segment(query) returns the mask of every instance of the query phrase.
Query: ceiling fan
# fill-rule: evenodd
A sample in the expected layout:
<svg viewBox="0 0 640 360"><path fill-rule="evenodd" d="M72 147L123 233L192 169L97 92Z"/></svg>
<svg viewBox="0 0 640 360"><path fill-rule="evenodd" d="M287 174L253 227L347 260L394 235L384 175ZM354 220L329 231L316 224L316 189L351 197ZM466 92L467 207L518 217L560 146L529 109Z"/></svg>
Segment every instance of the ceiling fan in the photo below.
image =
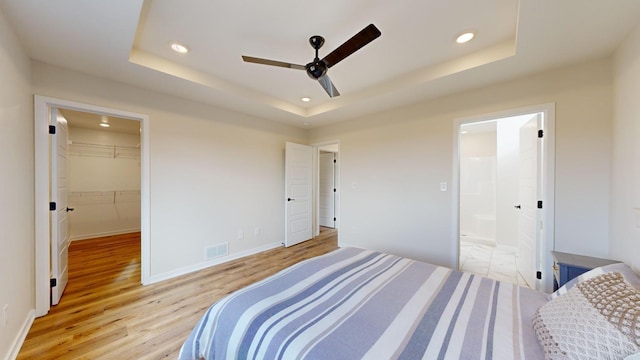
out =
<svg viewBox="0 0 640 360"><path fill-rule="evenodd" d="M322 36L316 35L310 37L309 41L311 45L315 50L315 57L313 61L305 65L301 65L247 56L242 56L243 60L247 62L296 69L299 70L305 70L310 78L318 81L330 97L339 96L340 94L327 75L327 70L372 41L380 36L381 32L372 24L370 24L323 58L319 60L318 51L323 45L325 40Z"/></svg>

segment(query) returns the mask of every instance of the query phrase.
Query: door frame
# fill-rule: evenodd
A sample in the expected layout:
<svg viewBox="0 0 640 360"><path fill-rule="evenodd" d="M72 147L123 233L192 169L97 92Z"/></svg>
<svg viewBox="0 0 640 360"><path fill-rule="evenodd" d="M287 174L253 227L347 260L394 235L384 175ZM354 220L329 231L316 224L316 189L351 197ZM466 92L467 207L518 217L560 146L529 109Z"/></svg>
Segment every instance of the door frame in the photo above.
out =
<svg viewBox="0 0 640 360"><path fill-rule="evenodd" d="M459 241L460 235L459 230L460 220L460 125L536 113L543 113L545 143L542 150L543 159L542 169L542 199L544 206L541 218L544 225L541 234L542 238L540 242L541 249L538 249L541 259L538 271L542 271L542 278L536 286L540 291L551 292L553 285L553 260L550 252L555 249L555 103L547 103L537 105L462 118L454 119L453 124L453 170L451 192L452 190L452 251L453 257L450 263L459 269Z"/></svg>
<svg viewBox="0 0 640 360"><path fill-rule="evenodd" d="M340 244L340 237L341 205L341 185L340 181L341 175L341 146L339 140L331 140L333 141L328 141L311 144L313 148L313 225L313 237L318 236L320 232L319 219L320 214L319 209L319 191L320 163L319 159L321 148L332 145L338 145L338 152L335 153L336 165L334 169L335 171L335 178L334 185L336 188L335 205L334 215L336 218L335 225L335 229L338 230L338 244Z"/></svg>
<svg viewBox="0 0 640 360"><path fill-rule="evenodd" d="M150 276L150 266L149 262L150 252L150 202L149 181L150 177L149 164L149 119L148 115L94 105L43 96L35 95L34 99L35 183L35 255L35 313L37 317L46 315L50 309L50 226L49 211L50 187L49 160L50 152L49 145L48 130L51 108L59 108L94 113L140 121L141 125L141 132L140 136L141 146L141 284L147 284Z"/></svg>

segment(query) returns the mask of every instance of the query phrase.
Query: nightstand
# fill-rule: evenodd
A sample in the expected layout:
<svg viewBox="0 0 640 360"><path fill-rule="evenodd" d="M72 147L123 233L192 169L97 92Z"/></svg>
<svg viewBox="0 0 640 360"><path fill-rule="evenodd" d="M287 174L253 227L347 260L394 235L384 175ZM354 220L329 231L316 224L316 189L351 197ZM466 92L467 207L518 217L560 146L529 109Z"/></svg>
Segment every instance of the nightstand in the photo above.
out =
<svg viewBox="0 0 640 360"><path fill-rule="evenodd" d="M567 253L552 251L551 253L554 259L554 291L563 286L567 282L576 277L594 268L616 263L620 263L618 261L607 259L585 256Z"/></svg>

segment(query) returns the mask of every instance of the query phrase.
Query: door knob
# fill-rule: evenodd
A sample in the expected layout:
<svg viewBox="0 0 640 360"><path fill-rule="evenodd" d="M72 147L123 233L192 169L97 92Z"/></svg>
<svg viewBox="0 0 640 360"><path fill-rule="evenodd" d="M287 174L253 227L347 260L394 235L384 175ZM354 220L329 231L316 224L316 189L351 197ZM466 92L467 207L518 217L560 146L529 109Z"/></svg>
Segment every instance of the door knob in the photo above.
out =
<svg viewBox="0 0 640 360"><path fill-rule="evenodd" d="M69 208L68 206L65 210L67 211L65 212L70 212L74 211L74 208Z"/></svg>
<svg viewBox="0 0 640 360"><path fill-rule="evenodd" d="M288 198L287 201L292 201L296 199L293 198Z"/></svg>
<svg viewBox="0 0 640 360"><path fill-rule="evenodd" d="M514 208L517 209L521 209L521 205L515 205Z"/></svg>

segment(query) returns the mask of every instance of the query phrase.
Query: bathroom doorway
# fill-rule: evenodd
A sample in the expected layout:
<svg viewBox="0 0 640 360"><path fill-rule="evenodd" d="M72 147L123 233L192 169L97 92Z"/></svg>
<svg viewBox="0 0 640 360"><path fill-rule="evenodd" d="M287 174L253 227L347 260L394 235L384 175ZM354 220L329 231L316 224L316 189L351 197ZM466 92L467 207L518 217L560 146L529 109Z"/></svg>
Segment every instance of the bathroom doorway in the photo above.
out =
<svg viewBox="0 0 640 360"><path fill-rule="evenodd" d="M458 128L459 190L459 257L458 262L460 270L536 289L545 286L539 282L547 255L542 253L544 211L539 206L543 197L545 151L543 144L544 112L531 112L520 115L485 119L461 123Z"/></svg>

